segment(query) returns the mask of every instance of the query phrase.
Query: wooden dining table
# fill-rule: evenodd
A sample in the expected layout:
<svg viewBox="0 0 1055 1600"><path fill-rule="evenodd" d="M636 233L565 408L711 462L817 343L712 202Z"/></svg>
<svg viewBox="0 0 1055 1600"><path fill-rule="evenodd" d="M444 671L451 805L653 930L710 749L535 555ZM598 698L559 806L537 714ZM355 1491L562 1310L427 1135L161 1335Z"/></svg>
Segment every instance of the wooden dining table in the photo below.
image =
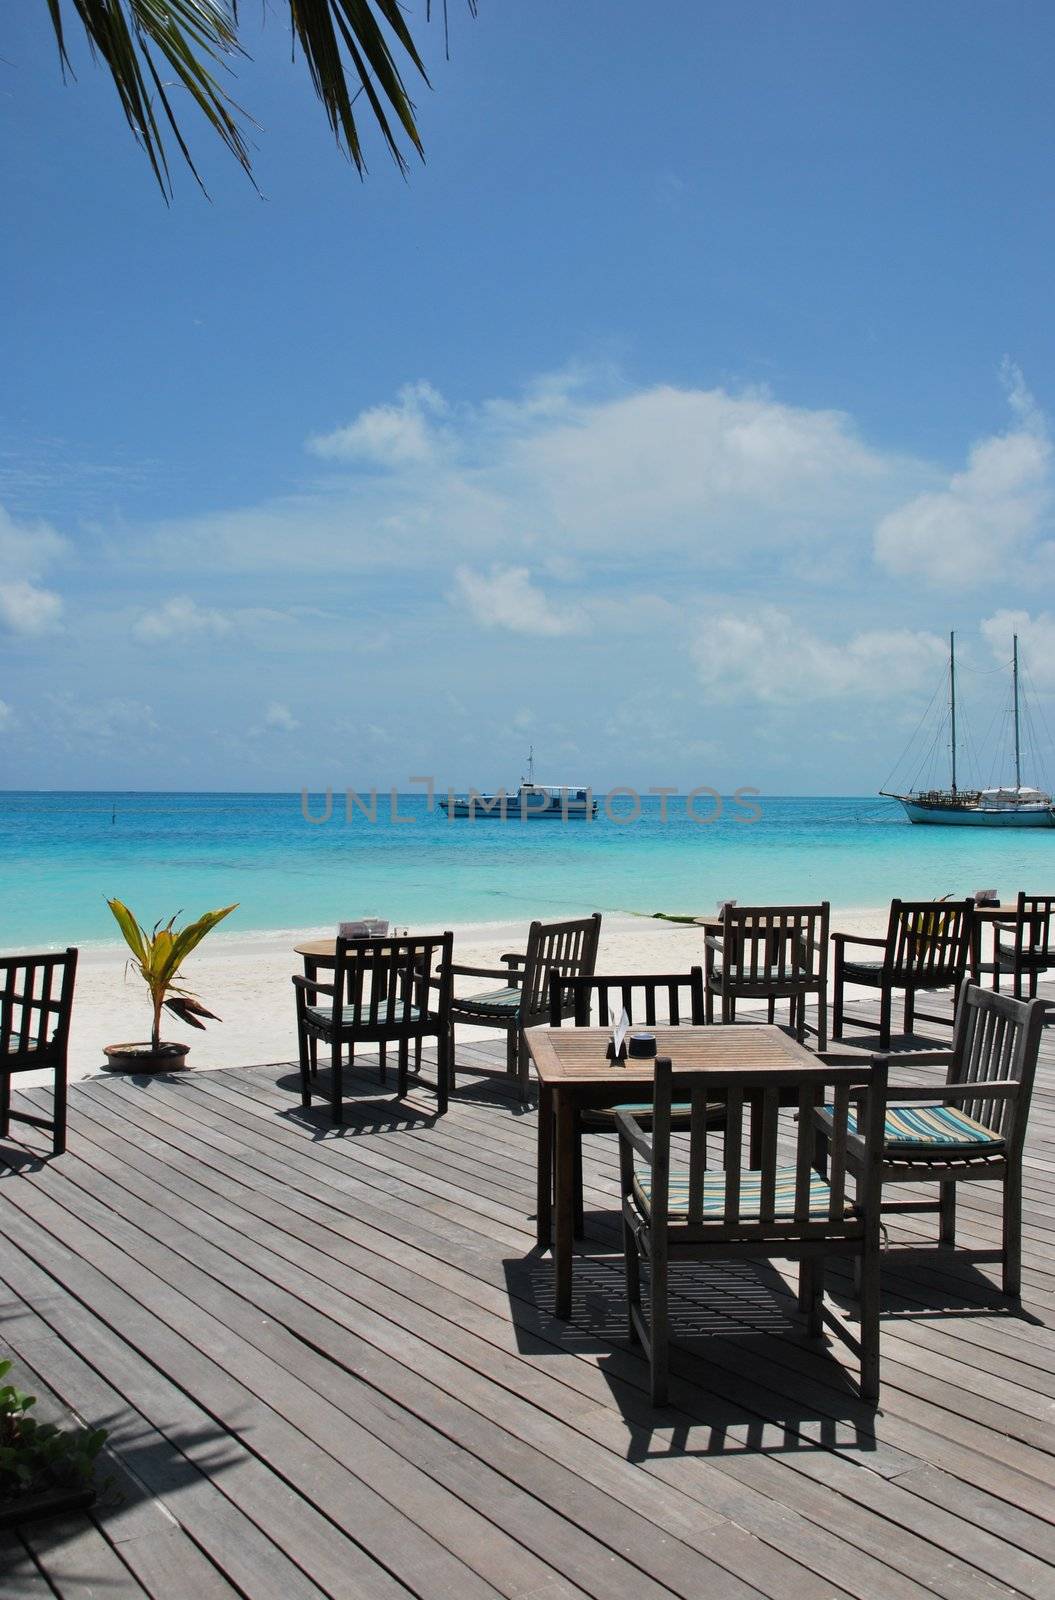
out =
<svg viewBox="0 0 1055 1600"><path fill-rule="evenodd" d="M570 1314L573 1270L575 1187L575 1140L580 1112L651 1099L655 1061L628 1058L622 1065L606 1058L611 1028L537 1026L525 1031L526 1044L539 1080L536 1236L540 1248L553 1247L556 1316L566 1320ZM656 1027L654 1031L659 1056L669 1057L676 1068L752 1073L825 1072L825 1067L813 1053L782 1028L773 1024Z"/></svg>

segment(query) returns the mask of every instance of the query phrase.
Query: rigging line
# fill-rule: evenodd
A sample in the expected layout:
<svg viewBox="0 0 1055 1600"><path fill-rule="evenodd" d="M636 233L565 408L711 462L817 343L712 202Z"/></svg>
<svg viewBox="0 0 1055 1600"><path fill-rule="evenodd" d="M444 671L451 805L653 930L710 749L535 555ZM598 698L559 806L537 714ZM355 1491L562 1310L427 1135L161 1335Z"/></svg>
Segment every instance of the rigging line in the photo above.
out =
<svg viewBox="0 0 1055 1600"><path fill-rule="evenodd" d="M944 688L947 681L947 673L935 688L921 718L884 784L884 788L895 788L894 780L903 763L907 763L910 754L917 739L923 731L928 720L935 701Z"/></svg>
<svg viewBox="0 0 1055 1600"><path fill-rule="evenodd" d="M1027 665L1024 669L1030 696L1036 707L1040 721L1050 746L1055 749L1055 742L1044 709L1043 698L1038 692L1034 681Z"/></svg>

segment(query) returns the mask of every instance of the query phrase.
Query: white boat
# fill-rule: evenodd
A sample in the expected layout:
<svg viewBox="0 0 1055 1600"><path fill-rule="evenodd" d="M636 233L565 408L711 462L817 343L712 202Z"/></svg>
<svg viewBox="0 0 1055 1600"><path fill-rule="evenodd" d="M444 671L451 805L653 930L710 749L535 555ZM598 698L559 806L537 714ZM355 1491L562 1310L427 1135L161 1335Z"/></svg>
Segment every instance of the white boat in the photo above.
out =
<svg viewBox="0 0 1055 1600"><path fill-rule="evenodd" d="M449 818L466 818L472 820L493 818L503 821L549 820L554 821L593 820L597 813L597 803L589 786L567 784L551 785L536 783L534 776L533 746L529 752L526 776L515 789L484 792L471 790L466 794L450 794L439 796L439 805Z"/></svg>
<svg viewBox="0 0 1055 1600"><path fill-rule="evenodd" d="M955 633L950 633L949 704L951 779L948 789L934 788L902 793L880 790L884 796L898 800L910 822L920 824L990 827L1055 827L1055 803L1050 793L1021 782L1020 695L1018 637L1013 638L1012 677L1014 751L1014 784L986 789L964 789L957 784L957 751L955 661Z"/></svg>

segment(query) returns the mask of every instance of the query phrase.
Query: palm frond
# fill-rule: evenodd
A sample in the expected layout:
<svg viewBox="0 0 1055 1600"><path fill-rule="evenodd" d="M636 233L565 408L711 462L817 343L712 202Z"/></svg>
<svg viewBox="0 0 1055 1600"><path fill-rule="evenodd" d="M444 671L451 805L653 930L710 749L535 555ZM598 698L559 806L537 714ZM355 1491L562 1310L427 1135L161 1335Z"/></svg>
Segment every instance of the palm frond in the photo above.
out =
<svg viewBox="0 0 1055 1600"><path fill-rule="evenodd" d="M64 4L70 4L93 50L111 74L126 120L146 154L164 195L170 199L172 187L165 137L172 137L196 180L201 184L170 92L174 84L184 91L251 178L251 160L241 122L246 116L221 86L214 71L245 52L239 40L238 0L46 0L64 71L70 68L64 25ZM426 70L397 0L288 0L294 44L303 54L314 87L336 139L362 174L366 163L353 105L363 95L386 145L402 172L408 168L399 135L424 155L414 109L397 60L399 54L428 85ZM471 15L476 15L477 0L465 0ZM426 1L426 21L431 13L431 0ZM446 39L447 2L443 4Z"/></svg>

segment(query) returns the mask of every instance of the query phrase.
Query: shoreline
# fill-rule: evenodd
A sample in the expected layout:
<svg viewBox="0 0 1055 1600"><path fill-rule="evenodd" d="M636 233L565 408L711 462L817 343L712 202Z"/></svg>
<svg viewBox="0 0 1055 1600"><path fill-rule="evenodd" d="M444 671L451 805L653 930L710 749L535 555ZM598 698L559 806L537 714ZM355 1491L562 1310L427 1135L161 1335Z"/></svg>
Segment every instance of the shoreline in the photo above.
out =
<svg viewBox="0 0 1055 1600"><path fill-rule="evenodd" d="M198 1032L172 1018L164 1036L191 1044L190 1070L205 1070L295 1061L297 1051L291 976L302 968L293 946L307 940L334 936L333 927L316 927L207 939L185 964L184 975L189 989L223 1019ZM131 952L118 942L80 952L70 1040L70 1081L105 1074L103 1045L141 1039L148 1030L148 1007L144 983L128 966ZM688 970L704 960L704 930L698 925L658 919L649 913L604 913L596 970L616 974ZM502 952L524 948L528 924L527 920L454 924L456 963L495 967ZM848 933L877 934L885 932L888 908L850 907L832 912L832 926ZM462 993L489 987L486 979L461 979ZM410 932L436 932L438 925L410 924ZM47 1077L28 1073L20 1079L27 1087ZM488 1029L478 1037L498 1038Z"/></svg>

